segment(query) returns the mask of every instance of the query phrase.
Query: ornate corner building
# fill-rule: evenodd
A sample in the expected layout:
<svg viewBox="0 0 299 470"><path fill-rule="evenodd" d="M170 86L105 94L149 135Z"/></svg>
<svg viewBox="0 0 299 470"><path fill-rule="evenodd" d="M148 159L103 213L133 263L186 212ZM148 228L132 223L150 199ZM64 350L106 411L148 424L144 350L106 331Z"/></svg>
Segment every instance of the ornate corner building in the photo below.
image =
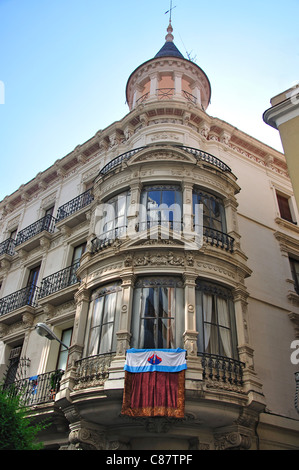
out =
<svg viewBox="0 0 299 470"><path fill-rule="evenodd" d="M39 421L47 416L51 424L41 437L47 449L190 449L299 449L299 421L295 404L295 366L291 360L291 344L299 336L299 216L284 155L219 119L207 115L211 92L209 80L199 66L184 57L175 46L170 23L164 45L154 58L137 67L128 79L125 94L130 111L123 119L102 130L0 203L2 241L0 245L0 364L6 386L21 390L30 416ZM124 369L126 350L130 348L185 348L187 357L184 418L122 416L121 411L125 376ZM35 327L38 322L45 323L64 344L38 336ZM201 206L201 232L197 232L196 211Z"/></svg>

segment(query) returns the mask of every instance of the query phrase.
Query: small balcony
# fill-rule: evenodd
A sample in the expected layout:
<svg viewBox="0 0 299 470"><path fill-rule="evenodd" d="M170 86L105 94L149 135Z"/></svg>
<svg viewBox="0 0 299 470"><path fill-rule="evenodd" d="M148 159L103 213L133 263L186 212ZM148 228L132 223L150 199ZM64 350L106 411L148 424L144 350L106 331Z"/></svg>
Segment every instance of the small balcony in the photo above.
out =
<svg viewBox="0 0 299 470"><path fill-rule="evenodd" d="M201 363L203 371L202 374L203 380L218 383L226 384L227 388L236 387L243 387L243 371L245 364L238 360L214 354L204 353L199 352L197 356L201 358Z"/></svg>
<svg viewBox="0 0 299 470"><path fill-rule="evenodd" d="M79 267L80 263L79 261L70 266L61 270L42 279L42 280L39 292L39 299L48 298L47 301L54 305L65 302L73 298L73 290L67 289L71 286L78 283L79 279L76 277L76 272ZM51 296L50 300L48 297Z"/></svg>
<svg viewBox="0 0 299 470"><path fill-rule="evenodd" d="M208 243L212 246L218 247L225 250L230 252L231 254L234 250L234 238L229 235L226 233L220 231L213 228L203 226L203 234L204 238L206 241Z"/></svg>
<svg viewBox="0 0 299 470"><path fill-rule="evenodd" d="M196 105L197 101L197 98L189 92L183 89L180 95L175 94L175 88L171 88L169 87L167 88L160 88L156 89L156 93L155 97L159 100L171 100L180 96L181 97L185 98L187 101L191 102ZM148 92L144 94L136 101L136 105L138 105L146 101L150 98L152 98L152 95Z"/></svg>
<svg viewBox="0 0 299 470"><path fill-rule="evenodd" d="M23 307L33 307L33 308L37 307L37 304L39 289L36 285L32 285L24 288L6 296L0 299L0 320L2 316L19 309Z"/></svg>
<svg viewBox="0 0 299 470"><path fill-rule="evenodd" d="M110 365L115 353L104 353L106 354L101 354L87 357L79 360L76 363L76 376L74 390L78 390L98 386L102 387L104 383L108 378Z"/></svg>
<svg viewBox="0 0 299 470"><path fill-rule="evenodd" d="M93 196L91 194L91 188L83 193L58 208L57 216L56 220L56 224L58 224L58 229L61 225L63 220L65 225L71 228L86 220L86 213L85 209L90 205L93 200Z"/></svg>
<svg viewBox="0 0 299 470"><path fill-rule="evenodd" d="M48 213L47 215L22 230L18 233L15 241L15 245L16 249L22 245L22 249L29 251L35 248L40 245L41 239L44 237L49 240L50 239L50 235L54 232L56 219Z"/></svg>
<svg viewBox="0 0 299 470"><path fill-rule="evenodd" d="M15 251L15 240L11 238L6 239L8 240L3 241L0 245L0 256L4 255L8 255L13 256Z"/></svg>
<svg viewBox="0 0 299 470"><path fill-rule="evenodd" d="M56 370L50 372L18 380L4 385L3 388L8 391L9 397L19 396L21 399L22 406L30 406L55 401L56 394L59 391L61 378L64 373L64 370Z"/></svg>

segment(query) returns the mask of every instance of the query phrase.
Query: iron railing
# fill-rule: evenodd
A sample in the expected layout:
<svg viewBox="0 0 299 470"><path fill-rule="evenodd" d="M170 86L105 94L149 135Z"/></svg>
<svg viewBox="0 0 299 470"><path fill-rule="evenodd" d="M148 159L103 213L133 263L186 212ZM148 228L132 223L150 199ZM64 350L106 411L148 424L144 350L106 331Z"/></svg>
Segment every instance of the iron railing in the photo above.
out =
<svg viewBox="0 0 299 470"><path fill-rule="evenodd" d="M107 232L102 234L101 237L97 237L92 240L91 243L91 250L92 254L105 248L109 246L111 246L114 241L119 239L125 237L127 232L127 226L120 226L122 227L117 227Z"/></svg>
<svg viewBox="0 0 299 470"><path fill-rule="evenodd" d="M91 189L88 189L88 190L74 198L58 208L56 222L59 222L67 217L71 215L90 204L93 200L93 196L91 194Z"/></svg>
<svg viewBox="0 0 299 470"><path fill-rule="evenodd" d="M81 359L76 362L76 371L75 388L82 388L101 385L108 379L110 363L116 352L112 352L108 353L91 356Z"/></svg>
<svg viewBox="0 0 299 470"><path fill-rule="evenodd" d="M40 287L39 298L43 298L49 295L72 285L79 281L76 275L76 272L80 265L80 261L77 262L68 267L61 270L42 279L41 285Z"/></svg>
<svg viewBox="0 0 299 470"><path fill-rule="evenodd" d="M11 238L6 239L8 240L3 241L0 245L0 255L7 254L12 256L14 254L15 240Z"/></svg>
<svg viewBox="0 0 299 470"><path fill-rule="evenodd" d="M160 88L156 90L157 95L158 99L170 99L173 97L175 90L174 88Z"/></svg>
<svg viewBox="0 0 299 470"><path fill-rule="evenodd" d="M198 161L203 161L215 166L222 171L231 173L231 168L222 161L213 155L201 150L190 147L179 145L170 145L168 146L179 148L195 156ZM113 159L100 170L99 175L104 175L106 174L124 161L128 160L132 156L136 153L143 149L151 147L151 145L141 147L137 148L130 151L122 154L118 156Z"/></svg>
<svg viewBox="0 0 299 470"><path fill-rule="evenodd" d="M131 157L136 153L146 147L140 147L124 153L118 156L113 159L100 170L99 175L104 175L113 169L124 161L128 160Z"/></svg>
<svg viewBox="0 0 299 470"><path fill-rule="evenodd" d="M6 296L0 299L0 316L27 305L29 306L36 307L37 305L37 301L38 297L39 289L36 285L32 285L24 288Z"/></svg>
<svg viewBox="0 0 299 470"><path fill-rule="evenodd" d="M228 234L212 228L204 226L203 229L203 235L208 243L212 245L213 246L219 247L231 252L232 254L234 247L234 238L229 235Z"/></svg>
<svg viewBox="0 0 299 470"><path fill-rule="evenodd" d="M203 370L203 380L208 379L226 383L233 385L243 386L243 371L245 364L238 360L219 355L199 352L198 355L201 359L201 363Z"/></svg>
<svg viewBox="0 0 299 470"><path fill-rule="evenodd" d="M3 387L11 398L17 396L20 398L22 405L26 406L30 406L43 403L54 401L57 393L60 387L60 383L64 370L57 370L34 376L15 381L11 383L6 383Z"/></svg>
<svg viewBox="0 0 299 470"><path fill-rule="evenodd" d="M46 231L50 233L54 233L56 219L52 216L52 215L48 214L47 215L25 228L19 232L18 233L16 238L15 245L17 246L28 240L38 234L44 231Z"/></svg>
<svg viewBox="0 0 299 470"><path fill-rule="evenodd" d="M176 145L176 147L180 148L185 151L195 156L197 160L202 161L204 161L211 164L216 167L225 172L231 172L231 168L222 161L213 155L199 149L194 148L180 145Z"/></svg>

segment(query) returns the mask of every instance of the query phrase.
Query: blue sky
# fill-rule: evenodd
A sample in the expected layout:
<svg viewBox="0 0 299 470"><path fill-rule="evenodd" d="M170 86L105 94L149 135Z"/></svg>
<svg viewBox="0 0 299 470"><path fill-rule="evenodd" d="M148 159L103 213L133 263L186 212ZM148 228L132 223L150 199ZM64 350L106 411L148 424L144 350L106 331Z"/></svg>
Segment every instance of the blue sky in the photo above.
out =
<svg viewBox="0 0 299 470"><path fill-rule="evenodd" d="M124 98L126 83L132 71L145 61L151 59L164 44L168 19L169 0L128 0L124 1L82 0L0 0L0 83L4 84L4 103L0 103L0 200L14 191L91 137L99 130L124 117L129 112ZM208 76L212 90L211 104L206 112L227 122L276 149L282 150L278 133L263 122L262 114L270 105L270 98L299 82L299 35L298 30L299 0L256 0L246 1L234 0L206 2L199 0L173 0L172 24L175 44L185 57L189 54Z"/></svg>

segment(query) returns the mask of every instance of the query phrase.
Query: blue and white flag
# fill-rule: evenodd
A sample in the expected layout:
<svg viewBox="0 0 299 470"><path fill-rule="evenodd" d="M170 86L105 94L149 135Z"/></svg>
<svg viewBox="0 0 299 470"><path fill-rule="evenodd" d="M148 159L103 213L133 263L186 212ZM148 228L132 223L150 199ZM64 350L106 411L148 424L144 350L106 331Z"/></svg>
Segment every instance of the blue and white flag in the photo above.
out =
<svg viewBox="0 0 299 470"><path fill-rule="evenodd" d="M187 369L186 358L186 350L178 348L176 349L135 349L134 348L127 350L125 367L123 369L132 373L140 373L157 371L164 372L178 372Z"/></svg>

